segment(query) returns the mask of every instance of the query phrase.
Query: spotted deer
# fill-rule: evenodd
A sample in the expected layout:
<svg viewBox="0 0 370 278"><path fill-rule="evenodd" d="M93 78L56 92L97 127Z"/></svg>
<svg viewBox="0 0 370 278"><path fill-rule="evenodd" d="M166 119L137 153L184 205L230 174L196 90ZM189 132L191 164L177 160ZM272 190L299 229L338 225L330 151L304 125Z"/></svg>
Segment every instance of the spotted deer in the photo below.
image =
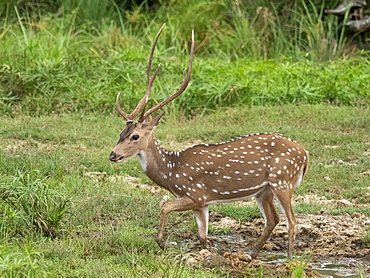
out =
<svg viewBox="0 0 370 278"><path fill-rule="evenodd" d="M152 77L151 70L153 54L159 37L163 29L164 24L156 36L150 53L147 71L147 88L145 94L131 114L125 113L120 107L118 94L116 100L116 107L119 113L126 121L126 126L120 134L120 139L108 158L115 163L134 156L139 158L142 168L150 179L173 194L176 199L163 205L156 240L160 247L164 247L163 237L168 214L173 211L183 211L192 210L195 216L201 248L206 248L209 215L208 206L212 204L242 200L254 197L265 221L264 229L250 255L255 258L279 221L279 217L274 204L275 197L282 212L286 219L288 232L288 256L292 257L293 251L295 226L296 222L291 203L293 190L300 184L307 169L309 160L307 151L295 141L276 133L264 133L248 135L236 138L229 141L215 144L201 144L179 151L170 151L163 148L152 133L162 118L163 114L146 121L151 114L170 102L181 94L187 87L191 77L194 48L194 32L192 32L192 39L188 69L183 72L181 88L170 97L146 111L146 106L153 82L158 74L159 65ZM134 120L141 109L138 119Z"/></svg>

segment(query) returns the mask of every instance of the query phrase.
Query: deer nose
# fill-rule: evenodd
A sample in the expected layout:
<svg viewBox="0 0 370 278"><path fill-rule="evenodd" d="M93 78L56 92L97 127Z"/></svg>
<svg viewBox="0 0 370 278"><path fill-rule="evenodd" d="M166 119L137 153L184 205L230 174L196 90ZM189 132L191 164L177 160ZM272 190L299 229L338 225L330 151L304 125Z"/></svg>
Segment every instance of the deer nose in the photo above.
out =
<svg viewBox="0 0 370 278"><path fill-rule="evenodd" d="M110 161L114 161L115 162L116 161L116 157L117 157L116 153L112 151L110 154L109 159Z"/></svg>

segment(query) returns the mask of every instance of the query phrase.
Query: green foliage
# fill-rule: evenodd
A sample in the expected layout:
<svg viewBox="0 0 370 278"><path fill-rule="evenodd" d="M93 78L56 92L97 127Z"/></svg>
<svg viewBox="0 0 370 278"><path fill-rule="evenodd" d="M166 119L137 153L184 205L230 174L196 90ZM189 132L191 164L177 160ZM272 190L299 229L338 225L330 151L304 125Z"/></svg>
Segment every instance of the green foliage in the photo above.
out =
<svg viewBox="0 0 370 278"><path fill-rule="evenodd" d="M69 203L69 199L59 192L49 188L45 181L37 177L37 172L28 172L24 173L19 171L17 176L14 177L12 181L0 185L0 194L1 200L0 205L3 209L3 213L0 213L2 234L13 236L17 234L26 235L34 229L40 232L46 236L55 237L60 222L68 208Z"/></svg>
<svg viewBox="0 0 370 278"><path fill-rule="evenodd" d="M302 203L298 203L298 204L294 206L294 210L296 213L309 214L313 214L321 212L325 210L325 206L316 204Z"/></svg>
<svg viewBox="0 0 370 278"><path fill-rule="evenodd" d="M350 207L348 208L344 208L332 210L331 213L334 215L339 215L345 213L351 214L356 213L361 213L366 215L370 215L370 208L368 207L362 208Z"/></svg>
<svg viewBox="0 0 370 278"><path fill-rule="evenodd" d="M59 12L37 14L34 10L13 5L14 15L2 18L2 28L0 32L0 54L2 58L0 69L0 112L12 115L22 111L35 115L85 110L112 111L114 98L118 91L124 92L123 99L126 108L132 108L141 98L146 86L145 77L147 59L154 36L164 21L168 24L158 44L153 64L161 63L162 67L153 89L151 104L162 100L178 88L183 68L187 66L188 46L191 28L195 28L197 48L192 82L187 92L175 103L171 104L174 111L181 110L188 114L195 109L206 111L222 106L287 104L305 103L314 104L325 102L349 105L369 102L369 59L358 57L339 59L349 52L343 26L332 16L323 17L324 5L315 6L313 2L298 1L288 8L278 3L246 3L242 1L169 1L156 7L156 12L152 12L144 3L131 10L125 10L116 2L98 1L101 6L85 5L83 1L62 1L63 9Z"/></svg>
<svg viewBox="0 0 370 278"><path fill-rule="evenodd" d="M47 266L43 257L42 253L35 249L35 244L30 241L10 243L4 243L4 241L0 241L0 277L17 277L21 278L36 277L50 277L51 273L47 270Z"/></svg>
<svg viewBox="0 0 370 278"><path fill-rule="evenodd" d="M307 255L304 253L299 257L298 258L295 254L295 257L293 261L289 261L289 266L292 273L292 276L290 277L302 278L300 277L305 277L305 269L307 265L311 259L312 258L312 254Z"/></svg>
<svg viewBox="0 0 370 278"><path fill-rule="evenodd" d="M214 37L212 42L209 48L216 53L221 54L227 59L237 59L248 57L255 60L262 59L272 59L281 60L281 58L289 56L299 60L303 58L316 62L330 61L338 58L344 54L346 43L346 39L344 35L345 30L343 23L339 24L334 17L328 17L323 20L324 2L320 5L316 5L311 1L295 1L292 7L283 7L277 3L264 3L258 6L254 6L250 9L251 2L235 1L231 1L227 20L217 20L213 27Z"/></svg>
<svg viewBox="0 0 370 278"><path fill-rule="evenodd" d="M237 206L234 204L223 204L216 206L212 206L212 210L217 212L225 216L231 217L232 218L240 222L246 222L250 221L255 218L261 216L261 214L257 206L253 204L254 205L246 205L240 204L242 205Z"/></svg>
<svg viewBox="0 0 370 278"><path fill-rule="evenodd" d="M370 246L370 231L368 230L365 234L362 240L362 244L364 244L366 246Z"/></svg>

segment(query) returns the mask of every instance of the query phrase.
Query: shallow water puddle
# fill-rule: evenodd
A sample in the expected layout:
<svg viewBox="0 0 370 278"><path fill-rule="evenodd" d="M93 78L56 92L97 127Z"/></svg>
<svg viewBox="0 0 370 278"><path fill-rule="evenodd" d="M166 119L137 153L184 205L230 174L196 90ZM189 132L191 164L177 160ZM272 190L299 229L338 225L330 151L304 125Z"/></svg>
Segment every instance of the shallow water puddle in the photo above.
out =
<svg viewBox="0 0 370 278"><path fill-rule="evenodd" d="M344 277L349 278L366 277L370 277L370 273L366 273L366 270L370 268L370 262L364 262L366 261L350 258L342 258L338 259L320 259L312 260L308 263L312 264L312 269L316 270L322 277L327 278L342 278ZM264 263L282 263L287 262L286 255L282 254L267 253L261 252L261 257L264 258L259 260Z"/></svg>
<svg viewBox="0 0 370 278"><path fill-rule="evenodd" d="M313 262L313 268L319 272L324 277L331 277L335 278L346 277L370 277L370 274L365 272L370 266L370 264L365 262L360 261L353 259L342 259L339 261L331 261L325 260L317 263Z"/></svg>

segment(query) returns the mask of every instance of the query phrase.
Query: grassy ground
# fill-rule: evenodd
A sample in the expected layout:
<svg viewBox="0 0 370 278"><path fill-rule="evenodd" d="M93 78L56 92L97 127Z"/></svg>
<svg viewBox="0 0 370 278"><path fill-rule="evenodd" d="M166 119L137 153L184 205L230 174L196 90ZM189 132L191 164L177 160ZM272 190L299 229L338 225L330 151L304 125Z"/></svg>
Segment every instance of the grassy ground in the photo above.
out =
<svg viewBox="0 0 370 278"><path fill-rule="evenodd" d="M222 269L207 271L191 269L181 263L180 258L186 250L172 248L163 252L159 250L153 239L159 217L161 198L168 193L148 185L153 185L143 173L137 160L132 159L123 164L113 164L108 161L108 156L118 137L123 121L115 114L83 113L33 117L22 115L2 118L0 133L0 158L1 226L0 256L3 267L0 271L2 277L127 277L214 277L225 274ZM170 149L179 149L197 142L221 142L245 134L270 131L282 133L296 140L308 149L311 155L311 167L303 184L296 190L296 195L315 194L329 198L350 200L354 205L341 210L331 211L324 207L297 204L295 210L300 213L311 212L340 213L357 211L370 215L368 204L370 200L368 171L370 167L369 153L370 145L369 107L355 107L323 105L284 106L218 109L215 113L190 119L169 114L156 130L157 137ZM255 217L261 217L256 207L248 209L232 204L213 206L211 210L245 221ZM191 213L173 213L170 218L169 232L179 229L195 231Z"/></svg>

